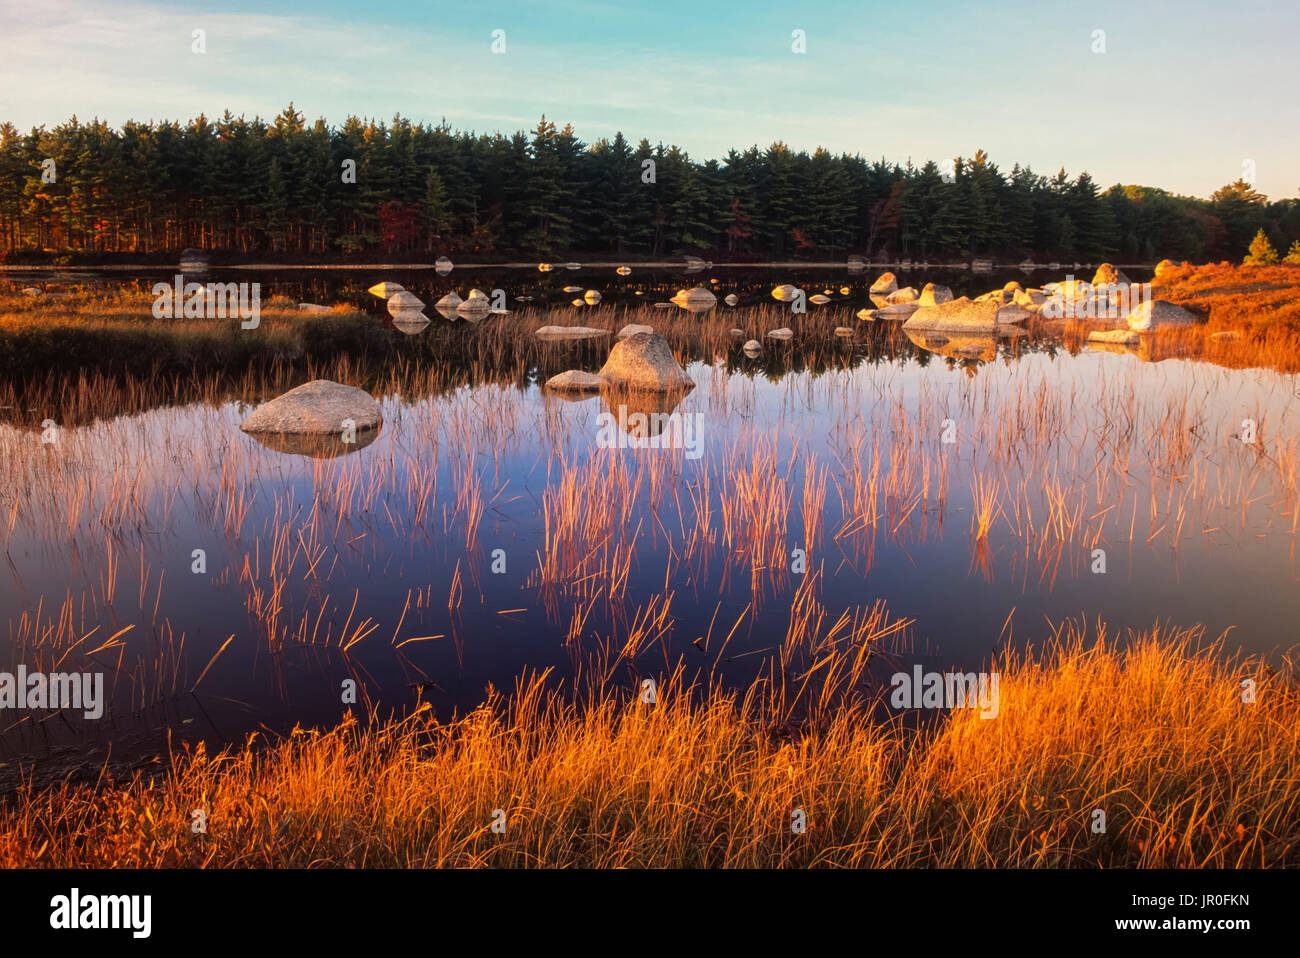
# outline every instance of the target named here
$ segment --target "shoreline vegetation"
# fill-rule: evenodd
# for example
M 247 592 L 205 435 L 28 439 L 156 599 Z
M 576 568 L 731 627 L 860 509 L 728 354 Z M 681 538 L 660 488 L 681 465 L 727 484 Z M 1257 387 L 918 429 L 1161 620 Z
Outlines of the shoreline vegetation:
M 302 730 L 272 741 L 253 733 L 246 743 L 209 755 L 201 744 L 178 751 L 149 774 L 103 772 L 98 782 L 17 788 L 0 799 L 0 860 L 5 866 L 124 867 L 1292 867 L 1300 864 L 1300 692 L 1290 659 L 1279 671 L 1255 659 L 1227 656 L 1199 630 L 1161 627 L 1122 637 L 1072 622 L 1060 625 L 1040 652 L 1009 653 L 1002 663 L 999 720 L 983 721 L 977 709 L 957 709 L 919 728 L 870 719 L 871 697 L 847 694 L 862 676 L 850 650 L 792 697 L 810 703 L 796 721 L 781 681 L 760 680 L 743 692 L 682 687 L 680 670 L 647 706 L 633 690 L 605 687 L 579 698 L 536 675 L 522 675 L 509 696 L 491 690 L 480 708 L 441 724 L 424 705 L 406 718 L 383 721 L 349 712 L 333 729 Z M 204 834 L 190 827 L 198 808 L 207 816 Z M 791 829 L 796 810 L 804 812 L 805 831 Z M 1243 701 L 1247 679 L 1254 681 L 1254 702 Z
M 481 325 L 471 344 L 454 335 L 456 324 L 437 323 L 418 345 L 384 328 L 376 317 L 348 304 L 335 304 L 329 312 L 304 312 L 290 299 L 269 297 L 262 305 L 259 329 L 250 333 L 235 321 L 219 319 L 155 320 L 150 314 L 151 296 L 144 292 L 74 288 L 57 296 L 0 293 L 0 375 L 10 380 L 13 389 L 23 391 L 28 381 L 48 381 L 48 372 L 119 377 L 195 376 L 219 373 L 227 377 L 275 370 L 278 374 L 346 360 L 361 368 L 398 357 L 408 362 L 456 358 L 491 379 L 527 382 L 531 370 L 547 368 L 548 358 L 573 349 L 542 344 L 530 333 L 556 320 L 554 309 L 525 307 Z M 1204 321 L 1193 326 L 1145 337 L 1134 353 L 1145 359 L 1200 358 L 1235 368 L 1262 366 L 1285 372 L 1300 371 L 1300 268 L 1285 266 L 1184 265 L 1167 270 L 1153 284 L 1153 296 L 1188 307 Z M 709 356 L 739 348 L 728 332 L 736 323 L 760 339 L 765 329 L 792 323 L 788 310 L 767 302 L 734 313 L 720 307 L 700 316 L 644 306 L 573 310 L 575 321 L 614 332 L 626 323 L 650 324 L 685 355 Z M 834 329 L 845 323 L 865 337 L 885 335 L 903 339 L 897 323 L 858 321 L 846 304 L 831 303 L 794 319 L 798 345 L 812 348 L 827 365 L 842 365 L 846 339 L 836 347 Z M 1027 328 L 1060 334 L 1067 349 L 1085 348 L 1088 331 L 1102 326 L 1084 321 L 1047 322 L 1036 317 Z

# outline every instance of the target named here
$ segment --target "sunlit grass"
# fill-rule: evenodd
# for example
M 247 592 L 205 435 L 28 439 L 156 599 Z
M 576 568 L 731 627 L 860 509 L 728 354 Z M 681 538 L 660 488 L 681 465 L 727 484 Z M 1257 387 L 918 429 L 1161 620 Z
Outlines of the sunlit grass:
M 872 866 L 883 867 L 1271 867 L 1300 864 L 1300 697 L 1293 677 L 1198 646 L 1200 633 L 1155 629 L 1124 643 L 1072 623 L 1060 629 L 1045 652 L 1003 662 L 997 718 L 961 709 L 917 732 L 896 721 L 871 721 L 862 698 L 838 696 L 789 722 L 786 696 L 764 681 L 743 692 L 688 690 L 668 679 L 653 705 L 609 686 L 588 699 L 567 694 L 540 678 L 522 679 L 512 696 L 494 695 L 464 718 L 440 724 L 426 711 L 388 724 L 345 717 L 338 726 L 208 754 L 201 748 L 184 752 L 160 775 L 12 793 L 0 808 L 0 859 L 5 865 L 273 867 L 451 866 L 738 867 Z M 206 834 L 191 830 L 194 809 L 206 811 Z M 1255 704 L 1241 701 L 1246 678 L 1255 681 Z M 807 816 L 804 834 L 790 828 L 796 809 Z

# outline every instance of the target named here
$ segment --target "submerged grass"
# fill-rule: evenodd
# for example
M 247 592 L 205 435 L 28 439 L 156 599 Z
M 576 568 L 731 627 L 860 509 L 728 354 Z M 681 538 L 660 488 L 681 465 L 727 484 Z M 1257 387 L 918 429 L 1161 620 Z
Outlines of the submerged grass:
M 654 706 L 610 687 L 585 699 L 564 694 L 540 676 L 521 678 L 512 696 L 494 694 L 464 718 L 439 724 L 427 709 L 389 723 L 346 716 L 337 727 L 207 754 L 202 746 L 177 755 L 164 773 L 10 793 L 0 807 L 0 862 L 6 866 L 129 867 L 424 867 L 428 866 L 759 867 L 864 866 L 889 867 L 1270 867 L 1300 865 L 1300 696 L 1293 678 L 1253 661 L 1226 658 L 1196 630 L 1161 629 L 1121 638 L 1069 622 L 1056 630 L 1045 651 L 1002 662 L 998 717 L 963 708 L 919 729 L 868 719 L 869 696 L 814 710 L 809 721 L 793 728 L 783 720 L 783 694 L 762 680 L 743 693 L 683 688 L 679 675 L 665 682 Z M 193 810 L 206 810 L 206 834 L 191 831 Z M 1254 704 L 1242 702 L 1243 679 L 1255 681 Z M 790 828 L 796 809 L 806 813 L 806 832 Z

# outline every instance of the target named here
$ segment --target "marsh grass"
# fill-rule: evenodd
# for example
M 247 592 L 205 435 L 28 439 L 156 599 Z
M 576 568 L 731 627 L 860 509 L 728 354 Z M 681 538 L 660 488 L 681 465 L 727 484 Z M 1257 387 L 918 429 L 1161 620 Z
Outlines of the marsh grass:
M 867 719 L 868 698 L 835 694 L 802 722 L 789 722 L 782 692 L 765 679 L 742 691 L 682 687 L 679 673 L 666 678 L 652 707 L 629 691 L 606 687 L 584 697 L 567 694 L 543 676 L 522 676 L 511 695 L 494 694 L 464 717 L 439 723 L 426 710 L 389 722 L 347 714 L 332 730 L 303 730 L 210 754 L 201 746 L 177 751 L 161 773 L 11 792 L 0 806 L 0 860 L 5 866 L 134 867 L 1276 867 L 1300 864 L 1300 699 L 1294 676 L 1227 656 L 1196 632 L 1163 628 L 1122 638 L 1072 622 L 1061 625 L 1042 651 L 1002 661 L 999 716 L 992 720 L 963 708 L 922 727 Z M 191 810 L 208 811 L 206 835 L 191 833 Z M 807 814 L 807 832 L 795 835 L 789 826 L 795 808 Z M 1258 683 L 1255 704 L 1240 701 L 1244 677 Z M 1105 811 L 1105 833 L 1093 832 L 1094 809 Z M 505 812 L 505 833 L 491 830 L 497 808 Z

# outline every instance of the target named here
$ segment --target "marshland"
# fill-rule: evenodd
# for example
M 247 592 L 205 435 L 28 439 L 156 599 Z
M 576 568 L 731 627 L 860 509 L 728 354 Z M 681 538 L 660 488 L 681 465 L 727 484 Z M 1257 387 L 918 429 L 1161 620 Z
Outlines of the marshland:
M 996 337 L 908 333 L 897 321 L 858 318 L 880 269 L 655 269 L 354 271 L 262 274 L 262 321 L 251 331 L 228 319 L 152 320 L 152 278 L 65 271 L 6 275 L 0 298 L 0 522 L 3 671 L 104 672 L 110 700 L 102 720 L 69 711 L 3 711 L 0 859 L 11 865 L 779 865 L 1264 866 L 1296 863 L 1299 679 L 1294 663 L 1300 509 L 1300 341 L 1293 267 L 1181 267 L 1161 271 L 1155 294 L 1193 308 L 1200 322 L 1122 347 L 1089 343 L 1087 322 L 1032 320 Z M 241 421 L 262 403 L 318 378 L 359 387 L 379 402 L 383 424 L 360 443 L 291 449 L 240 431 Z M 599 371 L 623 325 L 646 324 L 665 339 L 694 388 L 671 396 L 555 393 L 544 384 L 563 370 Z M 1000 675 L 998 718 L 960 707 L 923 714 L 891 705 L 891 676 L 917 668 Z M 507 311 L 403 331 L 366 287 L 395 280 L 429 304 L 449 291 L 505 290 Z M 623 407 L 698 421 L 703 455 L 639 439 L 609 449 L 597 442 L 599 415 Z M 1064 279 L 1063 275 L 898 270 L 898 286 L 945 283 L 960 295 Z M 785 281 L 828 300 L 797 313 L 770 294 Z M 677 289 L 709 288 L 718 302 L 700 313 L 670 304 Z M 609 334 L 575 341 L 536 336 L 542 326 L 592 326 Z M 192 810 L 207 812 L 207 834 L 191 834 Z

